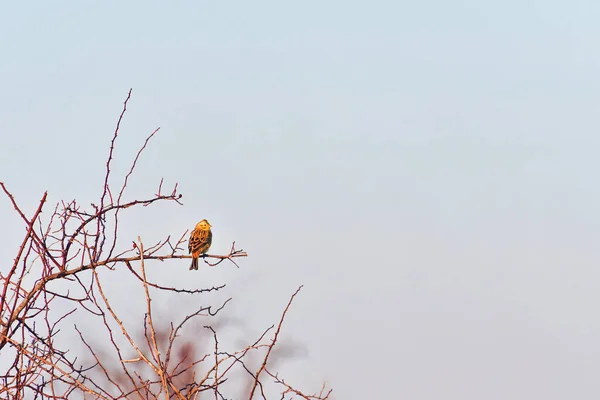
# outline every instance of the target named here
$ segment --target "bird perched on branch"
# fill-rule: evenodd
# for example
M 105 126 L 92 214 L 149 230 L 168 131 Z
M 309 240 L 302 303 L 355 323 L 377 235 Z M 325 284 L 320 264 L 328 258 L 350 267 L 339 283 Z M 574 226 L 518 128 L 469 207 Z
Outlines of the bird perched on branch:
M 212 241 L 212 237 L 211 226 L 207 220 L 205 218 L 196 225 L 194 230 L 191 232 L 188 245 L 189 253 L 191 253 L 193 258 L 189 270 L 198 270 L 198 259 L 201 254 L 205 254 L 210 248 Z

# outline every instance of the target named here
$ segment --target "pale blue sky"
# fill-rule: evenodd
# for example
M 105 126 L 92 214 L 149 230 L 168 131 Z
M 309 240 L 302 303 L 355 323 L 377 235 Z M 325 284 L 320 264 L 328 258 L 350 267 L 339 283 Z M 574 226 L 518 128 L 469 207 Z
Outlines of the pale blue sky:
M 162 176 L 166 183 L 179 182 L 185 206 L 159 206 L 131 212 L 121 236 L 126 243 L 140 235 L 150 244 L 167 234 L 178 235 L 204 217 L 214 225 L 214 251 L 226 251 L 233 239 L 251 254 L 239 270 L 227 265 L 190 273 L 187 261 L 155 264 L 151 273 L 155 279 L 190 286 L 227 282 L 225 297 L 234 296 L 229 312 L 245 322 L 232 337 L 245 338 L 276 321 L 290 294 L 301 284 L 305 285 L 286 323 L 282 339 L 305 349 L 301 358 L 279 366 L 291 381 L 310 391 L 327 379 L 338 399 L 593 399 L 600 395 L 599 242 L 600 237 L 599 136 L 600 3 L 589 1 L 479 1 L 437 2 L 329 2 L 69 1 L 10 3 L 0 12 L 0 177 L 30 211 L 44 190 L 49 190 L 50 204 L 75 197 L 85 203 L 97 198 L 109 140 L 128 88 L 134 89 L 117 151 L 116 172 L 123 172 L 145 136 L 160 125 L 161 130 L 144 155 L 129 191 L 129 198 L 151 196 Z M 6 199 L 0 198 L 0 219 L 6 229 L 0 230 L 0 253 L 8 266 L 20 239 L 19 226 Z M 163 314 L 178 319 L 180 299 L 169 298 L 157 306 Z

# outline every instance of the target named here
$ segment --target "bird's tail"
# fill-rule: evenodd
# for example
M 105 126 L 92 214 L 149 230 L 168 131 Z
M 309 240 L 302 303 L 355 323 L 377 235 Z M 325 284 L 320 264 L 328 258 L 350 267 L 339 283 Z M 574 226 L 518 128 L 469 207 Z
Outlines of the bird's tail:
M 198 270 L 198 258 L 194 257 L 192 260 L 191 266 L 190 266 L 189 270 Z

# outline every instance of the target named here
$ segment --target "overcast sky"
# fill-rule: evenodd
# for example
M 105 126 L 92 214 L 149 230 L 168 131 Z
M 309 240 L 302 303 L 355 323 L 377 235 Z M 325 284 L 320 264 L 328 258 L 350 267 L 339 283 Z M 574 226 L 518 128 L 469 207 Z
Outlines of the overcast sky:
M 238 321 L 229 326 L 230 337 L 248 341 L 278 319 L 293 290 L 304 284 L 284 326 L 282 341 L 298 351 L 278 368 L 294 384 L 311 392 L 325 380 L 334 388 L 335 399 L 597 399 L 600 395 L 600 276 L 598 244 L 600 237 L 600 119 L 600 3 L 592 1 L 313 1 L 189 1 L 17 2 L 5 5 L 0 15 L 0 177 L 30 213 L 45 190 L 49 191 L 48 213 L 58 200 L 77 198 L 84 204 L 98 198 L 110 138 L 129 88 L 134 90 L 117 147 L 115 173 L 123 173 L 146 136 L 159 126 L 161 130 L 144 154 L 126 196 L 130 199 L 152 196 L 161 178 L 168 184 L 179 183 L 185 205 L 166 204 L 131 211 L 120 235 L 125 244 L 138 237 L 150 244 L 169 234 L 180 235 L 204 217 L 212 223 L 214 236 L 212 252 L 226 253 L 233 239 L 250 254 L 238 270 L 230 264 L 188 272 L 188 260 L 150 264 L 151 279 L 190 287 L 227 283 L 222 298 L 234 297 L 226 313 Z M 23 230 L 6 198 L 0 198 L 0 253 L 4 271 L 14 258 Z M 181 297 L 167 296 L 154 303 L 166 322 L 182 318 Z M 141 304 L 139 284 L 116 281 L 112 290 L 124 303 Z M 139 313 L 123 311 L 135 324 L 142 320 Z M 125 277 L 126 271 L 114 271 L 112 277 Z

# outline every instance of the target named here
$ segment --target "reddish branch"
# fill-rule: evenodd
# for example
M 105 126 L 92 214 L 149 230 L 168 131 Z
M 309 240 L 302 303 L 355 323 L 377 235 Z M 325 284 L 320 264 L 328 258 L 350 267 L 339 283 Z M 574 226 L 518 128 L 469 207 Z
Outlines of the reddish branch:
M 265 369 L 270 355 L 277 341 L 283 322 L 288 311 L 296 295 L 299 293 L 303 286 L 301 285 L 295 292 L 291 297 L 283 313 L 274 336 L 272 342 L 267 351 L 262 364 L 258 371 L 254 377 L 254 383 L 249 396 L 249 400 L 252 400 L 256 388 L 259 383 L 260 375 Z M 263 395 L 264 398 L 264 392 Z

